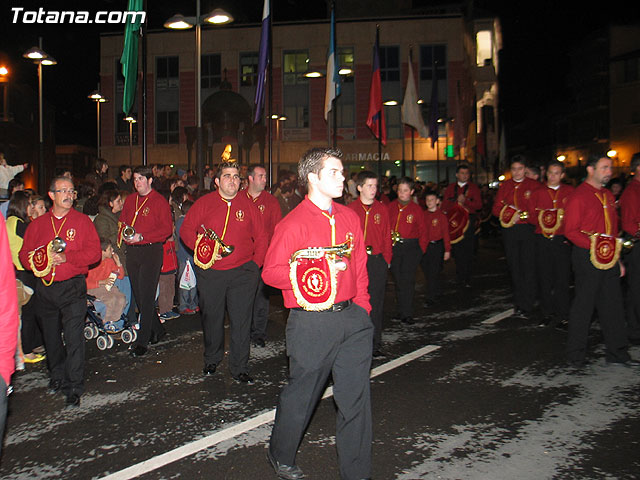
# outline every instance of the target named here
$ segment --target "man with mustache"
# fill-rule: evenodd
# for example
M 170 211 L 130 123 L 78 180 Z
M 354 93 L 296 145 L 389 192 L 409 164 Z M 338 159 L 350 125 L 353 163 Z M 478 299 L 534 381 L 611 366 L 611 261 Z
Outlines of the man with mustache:
M 21 263 L 42 280 L 36 283 L 36 294 L 39 298 L 38 313 L 43 320 L 43 334 L 50 374 L 49 392 L 54 394 L 61 390 L 66 396 L 66 406 L 78 407 L 84 387 L 83 377 L 85 340 L 83 334 L 87 306 L 85 277 L 89 266 L 100 261 L 101 253 L 99 237 L 90 218 L 74 209 L 73 204 L 76 192 L 72 181 L 66 177 L 55 177 L 52 182 L 48 193 L 53 203 L 51 210 L 30 223 L 25 233 L 23 245 L 19 255 Z M 66 244 L 64 251 L 56 251 L 48 245 Z

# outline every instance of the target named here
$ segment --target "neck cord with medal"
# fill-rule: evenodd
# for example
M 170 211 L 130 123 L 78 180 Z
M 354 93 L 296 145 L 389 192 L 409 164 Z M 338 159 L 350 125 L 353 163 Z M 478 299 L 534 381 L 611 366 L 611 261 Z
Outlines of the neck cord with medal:
M 409 204 L 409 202 L 401 207 L 401 204 L 399 200 L 398 202 L 398 213 L 395 226 L 394 229 L 394 231 L 398 233 L 399 222 L 401 215 L 403 211 Z
M 56 239 L 55 238 L 59 238 L 59 235 L 63 227 L 66 222 L 67 218 L 66 215 L 60 226 L 56 231 L 56 229 L 54 221 L 54 217 L 52 214 L 51 218 L 51 222 L 54 234 L 54 241 Z M 44 285 L 48 287 L 49 286 L 53 283 L 55 277 L 56 271 L 55 273 L 56 266 L 54 265 L 52 269 L 50 282 L 48 282 L 43 278 L 41 279 Z
M 612 232 L 612 226 L 608 211 L 607 200 L 606 196 L 603 192 L 602 197 L 601 197 L 598 192 L 593 192 L 603 206 L 604 219 L 605 225 L 605 235 L 611 236 Z
M 363 240 L 366 246 L 367 233 L 367 230 L 369 218 L 370 211 L 372 207 L 366 205 L 361 202 L 362 207 L 365 212 L 365 219 L 363 235 Z
M 221 196 L 219 198 L 227 205 L 227 209 L 225 219 L 223 230 L 219 238 L 220 241 L 216 241 L 214 247 L 213 256 L 214 262 L 218 255 L 221 246 L 220 242 L 225 238 L 231 207 L 232 204 L 230 200 L 227 200 Z
M 140 197 L 139 193 L 137 197 L 136 195 L 136 205 L 134 215 L 132 220 L 131 227 L 134 227 L 136 221 L 139 213 L 146 203 L 149 197 L 147 196 L 146 195 L 144 200 L 140 206 L 138 206 L 138 202 Z

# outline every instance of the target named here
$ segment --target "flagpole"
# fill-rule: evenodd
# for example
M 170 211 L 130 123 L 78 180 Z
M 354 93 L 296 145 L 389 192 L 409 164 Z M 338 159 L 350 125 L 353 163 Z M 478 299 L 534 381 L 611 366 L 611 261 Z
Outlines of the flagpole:
M 401 144 L 402 148 L 402 161 L 401 166 L 402 164 L 401 171 L 402 175 L 404 178 L 406 169 L 405 160 L 405 127 L 403 124 L 402 129 L 402 140 Z
M 142 120 L 141 124 L 142 134 L 142 165 L 146 167 L 148 163 L 147 160 L 148 155 L 147 144 L 147 123 L 148 119 L 147 114 L 147 86 L 146 82 L 147 76 L 147 31 L 146 22 L 142 22 L 140 30 L 142 37 Z M 144 6 L 143 10 L 147 12 L 147 0 L 144 0 Z
M 382 161 L 381 163 L 382 155 L 382 118 L 383 110 L 381 110 L 380 117 L 378 121 L 378 177 L 382 179 Z M 379 47 L 379 25 L 376 25 L 376 46 Z M 384 109 L 384 104 L 382 104 L 380 109 Z
M 271 0 L 269 0 L 269 31 L 270 33 L 268 41 L 269 56 L 268 71 L 268 114 L 267 116 L 269 128 L 268 162 L 269 178 L 270 186 L 272 185 L 273 173 L 272 153 L 273 143 L 272 109 L 273 86 L 272 69 L 273 60 L 272 49 L 272 44 L 273 28 L 272 23 L 273 15 L 271 10 L 272 6 Z
M 332 146 L 334 149 L 337 148 L 337 110 L 338 92 L 337 90 L 338 84 L 334 82 L 334 91 L 335 93 L 332 105 L 333 130 L 332 135 Z M 334 41 L 334 55 L 335 63 L 339 66 L 338 61 L 337 32 L 337 22 L 335 19 L 336 10 L 335 12 L 335 0 L 332 3 L 332 9 L 334 18 L 333 27 L 334 31 L 333 35 Z M 334 72 L 334 75 L 340 73 Z

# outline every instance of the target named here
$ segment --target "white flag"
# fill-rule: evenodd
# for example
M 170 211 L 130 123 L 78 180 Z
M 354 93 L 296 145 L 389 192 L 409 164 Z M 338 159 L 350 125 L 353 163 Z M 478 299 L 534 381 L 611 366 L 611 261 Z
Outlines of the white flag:
M 408 69 L 408 75 L 406 89 L 404 99 L 401 110 L 402 122 L 416 129 L 419 135 L 424 138 L 428 138 L 429 135 L 422 116 L 420 105 L 417 103 L 418 99 L 412 65 L 411 56 L 409 56 Z

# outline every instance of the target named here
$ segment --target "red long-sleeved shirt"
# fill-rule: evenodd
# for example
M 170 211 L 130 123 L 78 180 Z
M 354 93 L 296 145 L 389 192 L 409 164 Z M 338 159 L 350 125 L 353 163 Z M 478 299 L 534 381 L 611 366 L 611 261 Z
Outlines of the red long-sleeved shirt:
M 254 198 L 246 191 L 247 196 L 257 208 L 260 213 L 260 218 L 263 223 L 263 227 L 266 232 L 269 243 L 272 238 L 275 227 L 282 218 L 282 212 L 280 208 L 280 205 L 277 199 L 267 191 L 262 191 L 258 197 Z
M 455 204 L 457 203 L 457 199 L 460 194 L 465 194 L 465 199 L 462 205 L 468 210 L 470 214 L 476 214 L 482 207 L 482 196 L 479 188 L 475 183 L 467 182 L 464 186 L 460 187 L 458 183 L 456 182 L 449 185 L 444 191 L 442 205 L 441 209 L 445 212 Z
M 569 197 L 575 189 L 571 186 L 566 184 L 560 184 L 558 189 L 555 190 L 547 186 L 540 188 L 533 193 L 531 199 L 532 213 L 529 219 L 532 224 L 535 225 L 535 233 L 542 234 L 542 232 L 538 217 L 540 210 L 555 209 L 565 209 Z M 564 220 L 556 231 L 555 235 L 564 235 Z
M 392 231 L 397 231 L 403 239 L 418 239 L 423 253 L 426 251 L 427 244 L 426 227 L 425 227 L 423 210 L 416 204 L 412 202 L 402 206 L 397 199 L 390 203 L 388 207 L 390 226 Z
M 30 268 L 28 259 L 29 253 L 41 246 L 46 245 L 57 236 L 63 239 L 67 244 L 64 253 L 67 261 L 55 267 L 55 282 L 63 281 L 78 275 L 87 275 L 89 266 L 96 264 L 101 260 L 100 240 L 93 224 L 89 217 L 72 208 L 65 216 L 59 219 L 50 211 L 30 223 L 26 230 L 23 245 L 19 254 L 20 261 L 25 268 Z M 42 278 L 46 281 L 51 280 L 52 272 Z
M 119 218 L 120 222 L 133 227 L 135 231 L 143 236 L 143 241 L 131 245 L 142 245 L 154 243 L 162 243 L 173 234 L 173 222 L 171 208 L 167 200 L 159 193 L 155 190 L 151 190 L 147 195 L 141 196 L 136 192 L 127 196 L 126 200 Z M 138 215 L 134 215 L 138 208 Z
M 292 289 L 289 277 L 290 270 L 289 261 L 293 253 L 298 250 L 315 247 L 326 247 L 332 245 L 330 220 L 324 215 L 322 210 L 306 198 L 276 226 L 273 238 L 266 255 L 262 276 L 265 283 L 282 290 L 285 308 L 299 307 Z M 343 259 L 348 266 L 346 270 L 337 272 L 337 291 L 335 304 L 351 299 L 369 313 L 371 309 L 368 291 L 367 257 L 359 220 L 356 214 L 346 206 L 332 202 L 332 214 L 335 220 L 335 245 L 341 244 L 346 241 L 348 233 L 353 235 L 353 249 L 350 259 Z
M 448 219 L 444 213 L 439 209 L 437 209 L 433 212 L 428 210 L 424 212 L 424 218 L 427 235 L 427 241 L 429 242 L 443 240 L 446 253 L 451 251 L 449 231 L 448 223 Z
M 568 199 L 565 211 L 565 236 L 576 246 L 586 249 L 590 249 L 590 237 L 583 232 L 608 234 L 614 236 L 618 236 L 618 217 L 613 194 L 605 188 L 597 189 L 586 182 L 582 182 Z M 609 232 L 605 227 L 605 214 L 603 204 L 597 197 L 604 198 L 610 227 Z
M 180 236 L 184 242 L 190 249 L 194 249 L 198 233 L 203 233 L 202 225 L 214 231 L 226 245 L 234 246 L 234 251 L 229 255 L 213 263 L 210 269 L 219 270 L 227 270 L 238 267 L 252 260 L 259 266 L 263 264 L 268 242 L 267 234 L 259 217 L 260 213 L 253 203 L 244 192 L 240 192 L 230 201 L 223 199 L 217 190 L 205 195 L 197 200 L 192 206 L 185 217 L 180 230 Z
M 520 182 L 516 182 L 512 179 L 507 180 L 502 183 L 496 195 L 492 211 L 493 215 L 499 217 L 500 212 L 505 205 L 511 205 L 515 207 L 521 212 L 527 212 L 530 219 L 535 213 L 530 201 L 533 193 L 543 185 L 532 179 L 526 177 Z M 518 217 L 517 224 L 524 224 L 529 223 L 529 219 L 523 220 Z
M 627 185 L 622 194 L 619 201 L 622 227 L 625 232 L 633 236 L 640 232 L 640 180 L 634 176 L 633 180 Z
M 99 281 L 107 279 L 112 272 L 117 273 L 119 279 L 124 279 L 124 270 L 123 266 L 118 267 L 112 258 L 104 258 L 98 266 L 89 270 L 86 280 L 87 285 L 87 289 L 94 289 L 100 287 Z
M 0 292 L 2 292 L 2 301 L 0 301 L 0 374 L 8 386 L 11 381 L 11 376 L 15 370 L 15 354 L 17 342 L 17 334 L 19 326 L 18 305 L 16 283 L 14 268 L 6 230 L 4 217 L 0 214 Z M 7 392 L 0 392 L 4 396 Z
M 358 215 L 363 233 L 363 239 L 365 246 L 371 246 L 373 255 L 382 254 L 387 264 L 391 264 L 392 254 L 392 249 L 389 220 L 387 208 L 380 201 L 375 201 L 370 205 L 364 205 L 359 198 L 349 204 L 348 207 Z

